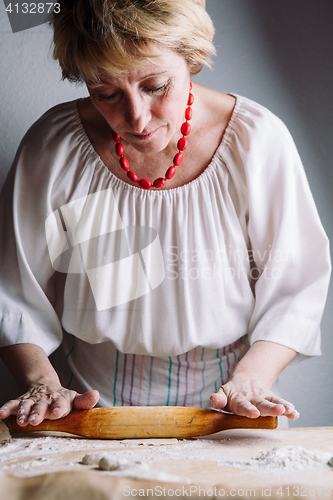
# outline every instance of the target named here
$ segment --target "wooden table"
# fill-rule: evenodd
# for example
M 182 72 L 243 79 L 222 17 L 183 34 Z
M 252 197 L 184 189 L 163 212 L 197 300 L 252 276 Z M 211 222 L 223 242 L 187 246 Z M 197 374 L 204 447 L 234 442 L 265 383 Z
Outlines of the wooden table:
M 143 440 L 105 441 L 43 435 L 32 435 L 14 438 L 12 442 L 0 448 L 0 500 L 49 500 L 67 498 L 74 500 L 117 499 L 144 497 L 159 498 L 232 498 L 273 499 L 277 500 L 303 498 L 312 499 L 333 499 L 333 468 L 323 462 L 317 466 L 281 469 L 247 466 L 242 463 L 276 447 L 289 446 L 298 446 L 333 456 L 333 427 L 316 428 L 297 428 L 270 430 L 229 430 L 199 439 L 177 440 Z M 100 471 L 96 465 L 82 465 L 80 461 L 86 453 L 111 453 L 116 457 L 149 463 L 149 470 L 131 474 L 131 478 L 126 476 L 126 471 Z

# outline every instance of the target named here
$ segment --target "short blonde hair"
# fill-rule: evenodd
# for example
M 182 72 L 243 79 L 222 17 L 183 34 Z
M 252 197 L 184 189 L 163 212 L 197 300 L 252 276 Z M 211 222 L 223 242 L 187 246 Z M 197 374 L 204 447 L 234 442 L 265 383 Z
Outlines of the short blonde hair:
M 213 24 L 205 8 L 205 0 L 60 0 L 60 12 L 54 15 L 51 24 L 54 30 L 54 45 L 53 56 L 61 65 L 63 78 L 76 82 L 86 81 L 93 83 L 99 82 L 99 75 L 105 71 L 117 76 L 127 70 L 138 68 L 138 58 L 153 58 L 158 56 L 155 49 L 159 45 L 173 50 L 182 55 L 189 65 L 191 74 L 197 74 L 204 64 L 210 66 L 211 57 L 215 52 L 212 42 L 214 31 Z

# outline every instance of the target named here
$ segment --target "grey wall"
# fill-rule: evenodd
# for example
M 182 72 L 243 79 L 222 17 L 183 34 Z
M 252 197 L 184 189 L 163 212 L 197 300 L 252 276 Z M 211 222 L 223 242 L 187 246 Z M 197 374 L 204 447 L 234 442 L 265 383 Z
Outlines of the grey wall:
M 208 11 L 212 16 L 217 31 L 215 42 L 218 52 L 213 73 L 206 69 L 196 78 L 198 82 L 226 92 L 233 92 L 247 96 L 268 107 L 284 121 L 292 132 L 302 158 L 320 215 L 329 237 L 333 236 L 332 198 L 330 194 L 333 186 L 332 158 L 333 154 L 333 99 L 332 95 L 333 79 L 333 4 L 331 0 L 295 0 L 289 1 L 269 0 L 207 0 Z M 3 4 L 0 0 L 1 93 L 0 98 L 1 119 L 0 126 L 0 187 L 9 168 L 20 140 L 29 126 L 47 109 L 57 103 L 86 95 L 85 89 L 62 82 L 60 72 L 49 51 L 51 36 L 49 28 L 45 25 L 12 35 Z M 323 356 L 306 361 L 286 369 L 280 379 L 281 390 L 284 397 L 294 402 L 301 414 L 300 419 L 291 425 L 302 426 L 324 426 L 333 424 L 333 404 L 332 369 L 333 345 L 332 331 L 333 319 L 331 290 L 322 324 L 323 340 Z M 17 391 L 6 369 L 0 365 L 0 403 L 13 396 Z
M 322 221 L 329 238 L 333 241 L 333 198 L 331 194 L 333 186 L 333 29 L 333 2 L 329 0 L 294 0 L 282 2 L 278 0 L 207 0 L 207 7 L 217 31 L 215 41 L 218 53 L 213 72 L 205 69 L 197 80 L 214 88 L 247 96 L 268 107 L 284 121 L 289 128 L 297 144 Z M 322 426 L 333 425 L 333 336 L 332 285 L 331 287 L 322 324 L 322 345 L 323 355 L 287 368 L 280 378 L 280 388 L 283 396 L 294 403 L 302 415 L 292 426 Z

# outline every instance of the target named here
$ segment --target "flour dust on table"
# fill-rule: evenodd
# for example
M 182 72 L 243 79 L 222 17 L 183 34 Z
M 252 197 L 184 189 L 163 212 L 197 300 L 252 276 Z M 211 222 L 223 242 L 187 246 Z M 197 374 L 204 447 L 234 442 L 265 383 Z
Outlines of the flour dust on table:
M 229 461 L 225 463 L 231 466 L 238 468 L 249 468 L 260 471 L 264 470 L 268 471 L 281 470 L 302 469 L 307 467 L 320 466 L 325 464 L 329 465 L 330 453 L 314 450 L 310 450 L 306 449 L 301 446 L 283 446 L 279 447 L 275 447 L 268 451 L 263 452 L 247 461 Z

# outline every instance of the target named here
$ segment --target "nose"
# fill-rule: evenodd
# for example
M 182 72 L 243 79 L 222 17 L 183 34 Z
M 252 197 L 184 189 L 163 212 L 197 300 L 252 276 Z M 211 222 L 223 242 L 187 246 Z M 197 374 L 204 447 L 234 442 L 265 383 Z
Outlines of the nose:
M 149 122 L 151 118 L 151 112 L 149 104 L 145 100 L 143 96 L 131 94 L 127 99 L 126 105 L 125 116 L 127 124 L 134 133 L 139 134 L 144 131 L 146 126 Z

